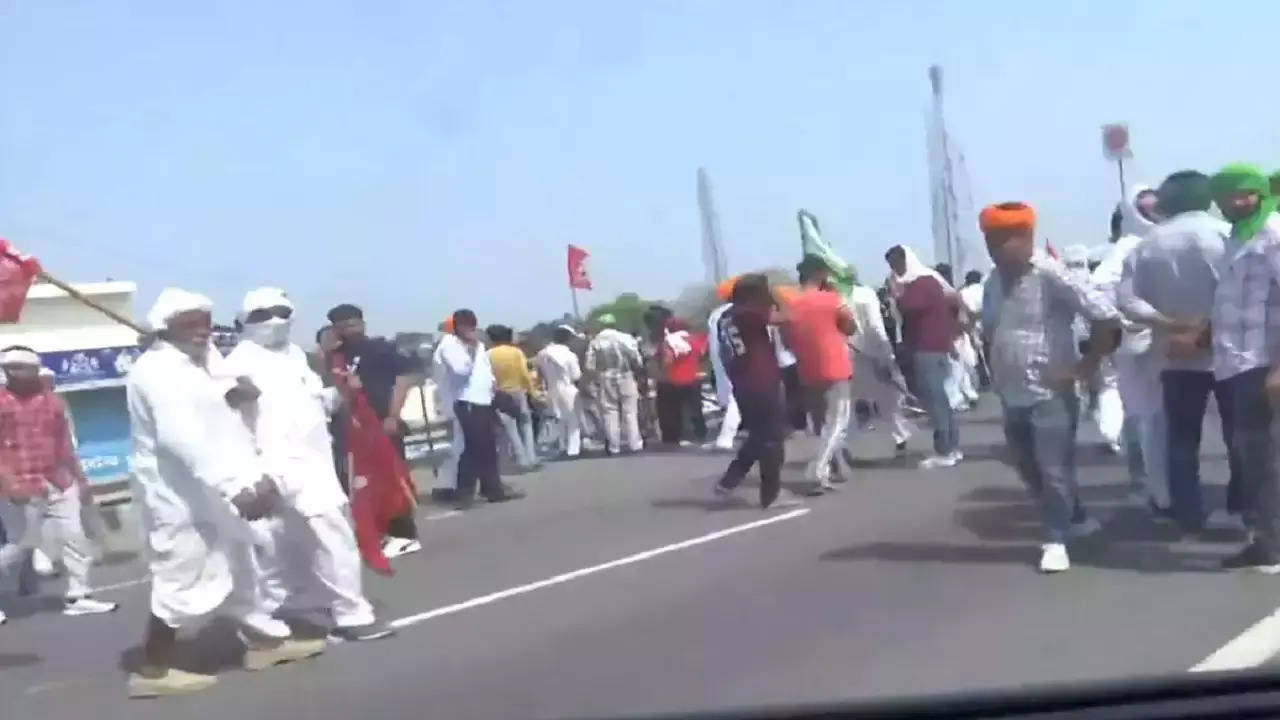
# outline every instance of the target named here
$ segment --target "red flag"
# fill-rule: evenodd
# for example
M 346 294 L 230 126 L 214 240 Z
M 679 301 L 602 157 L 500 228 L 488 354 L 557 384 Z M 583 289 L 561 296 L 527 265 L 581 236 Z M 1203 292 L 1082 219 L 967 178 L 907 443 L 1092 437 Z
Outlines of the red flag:
M 414 504 L 413 485 L 406 464 L 396 451 L 362 390 L 350 387 L 345 378 L 350 374 L 342 352 L 333 352 L 330 357 L 330 365 L 346 404 L 348 415 L 346 432 L 350 497 L 357 543 L 363 559 L 375 572 L 392 575 L 390 564 L 382 550 L 382 540 L 392 519 L 411 511 Z
M 1046 238 L 1046 244 L 1045 246 L 1047 255 L 1055 260 L 1059 260 L 1059 255 L 1055 248 L 1051 245 Z
M 567 248 L 567 262 L 569 286 L 576 289 L 592 289 L 592 284 L 587 272 L 585 263 L 590 253 L 570 243 Z
M 34 279 L 41 271 L 41 266 L 35 258 L 22 254 L 7 241 L 0 238 L 0 323 L 17 323 L 20 317 L 28 291 Z

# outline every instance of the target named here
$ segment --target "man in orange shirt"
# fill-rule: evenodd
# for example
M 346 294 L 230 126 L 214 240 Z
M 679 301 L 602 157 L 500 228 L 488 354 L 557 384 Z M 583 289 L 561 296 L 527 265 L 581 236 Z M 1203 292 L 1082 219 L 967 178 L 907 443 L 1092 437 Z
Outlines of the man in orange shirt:
M 847 339 L 856 332 L 857 327 L 851 310 L 840 295 L 828 286 L 829 270 L 822 260 L 807 254 L 799 265 L 802 290 L 790 304 L 784 329 L 789 345 L 797 357 L 800 379 L 808 396 L 825 407 L 823 424 L 818 453 L 808 467 L 806 475 L 817 483 L 811 494 L 820 495 L 835 488 L 831 481 L 844 482 L 838 470 L 837 451 L 845 441 L 851 413 L 850 381 L 854 372 Z

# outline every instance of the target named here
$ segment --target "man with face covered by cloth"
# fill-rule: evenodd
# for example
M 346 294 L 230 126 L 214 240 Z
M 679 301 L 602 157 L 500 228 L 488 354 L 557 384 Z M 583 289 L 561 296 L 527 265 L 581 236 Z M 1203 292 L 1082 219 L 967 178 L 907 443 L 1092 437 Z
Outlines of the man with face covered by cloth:
M 126 388 L 132 438 L 132 495 L 139 507 L 151 577 L 150 614 L 140 668 L 128 678 L 131 697 L 150 697 L 196 691 L 213 685 L 217 678 L 174 668 L 176 631 L 217 612 L 238 619 L 246 648 L 245 669 L 254 670 L 322 653 L 325 640 L 294 640 L 287 625 L 273 617 L 258 595 L 248 522 L 272 514 L 280 502 L 276 482 L 264 473 L 249 433 L 231 406 L 250 402 L 257 392 L 246 380 L 238 380 L 225 373 L 225 362 L 211 343 L 211 300 L 201 295 L 170 287 L 162 292 L 146 318 L 158 336 L 132 368 Z
M 241 410 L 252 431 L 266 471 L 277 481 L 283 501 L 277 516 L 254 521 L 256 558 L 260 569 L 260 592 L 273 611 L 285 605 L 332 616 L 333 634 L 342 640 L 369 640 L 391 635 L 391 629 L 375 621 L 373 608 L 363 595 L 360 558 L 346 500 L 332 463 L 332 444 L 327 428 L 328 416 L 341 400 L 336 388 L 324 388 L 319 377 L 308 366 L 304 352 L 289 340 L 295 307 L 282 290 L 266 286 L 246 293 L 241 308 L 242 340 L 226 359 L 229 374 L 247 378 L 262 394 Z

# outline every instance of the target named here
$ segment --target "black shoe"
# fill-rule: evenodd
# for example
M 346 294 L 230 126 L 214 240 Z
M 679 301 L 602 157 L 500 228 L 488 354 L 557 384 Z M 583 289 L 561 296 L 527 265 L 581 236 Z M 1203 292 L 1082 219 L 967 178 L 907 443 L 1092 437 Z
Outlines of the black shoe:
M 1273 554 L 1267 553 L 1257 544 L 1250 544 L 1238 553 L 1223 560 L 1222 567 L 1227 570 L 1244 569 L 1266 574 L 1280 574 L 1280 561 Z
M 895 443 L 895 456 L 901 457 L 906 455 L 907 451 L 907 443 L 904 441 Z
M 329 632 L 330 636 L 336 639 L 349 642 L 374 640 L 388 637 L 395 634 L 395 630 L 384 623 L 376 621 L 365 625 L 345 627 L 336 627 Z
M 504 486 L 502 494 L 495 497 L 488 498 L 489 502 L 493 503 L 497 503 L 520 499 L 526 496 L 526 492 L 510 486 Z
M 457 500 L 454 506 L 457 511 L 465 511 L 469 510 L 473 507 L 474 501 L 473 497 L 467 496 L 469 497 L 464 497 Z

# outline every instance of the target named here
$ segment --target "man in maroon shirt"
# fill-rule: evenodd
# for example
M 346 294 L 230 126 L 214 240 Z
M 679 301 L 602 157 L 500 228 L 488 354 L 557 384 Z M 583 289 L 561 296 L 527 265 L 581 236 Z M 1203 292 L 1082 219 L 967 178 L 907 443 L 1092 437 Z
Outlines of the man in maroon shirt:
M 888 279 L 889 290 L 903 319 L 905 343 L 914 358 L 915 372 L 921 400 L 928 411 L 933 428 L 934 454 L 919 463 L 922 469 L 953 466 L 963 458 L 959 450 L 958 426 L 946 389 L 946 382 L 951 370 L 950 357 L 960 328 L 957 317 L 959 306 L 958 297 L 950 284 L 935 271 L 923 265 L 910 249 L 900 245 L 890 248 L 885 257 L 892 271 Z
M 774 306 L 767 278 L 760 274 L 746 274 L 736 280 L 731 297 L 732 306 L 722 314 L 712 331 L 717 333 L 719 348 L 748 436 L 715 488 L 716 495 L 729 499 L 754 463 L 759 463 L 761 479 L 760 501 L 763 508 L 798 505 L 798 499 L 788 496 L 780 498 L 781 488 L 780 477 L 784 456 L 784 441 L 786 414 L 782 399 L 782 378 L 769 328 L 774 316 Z

